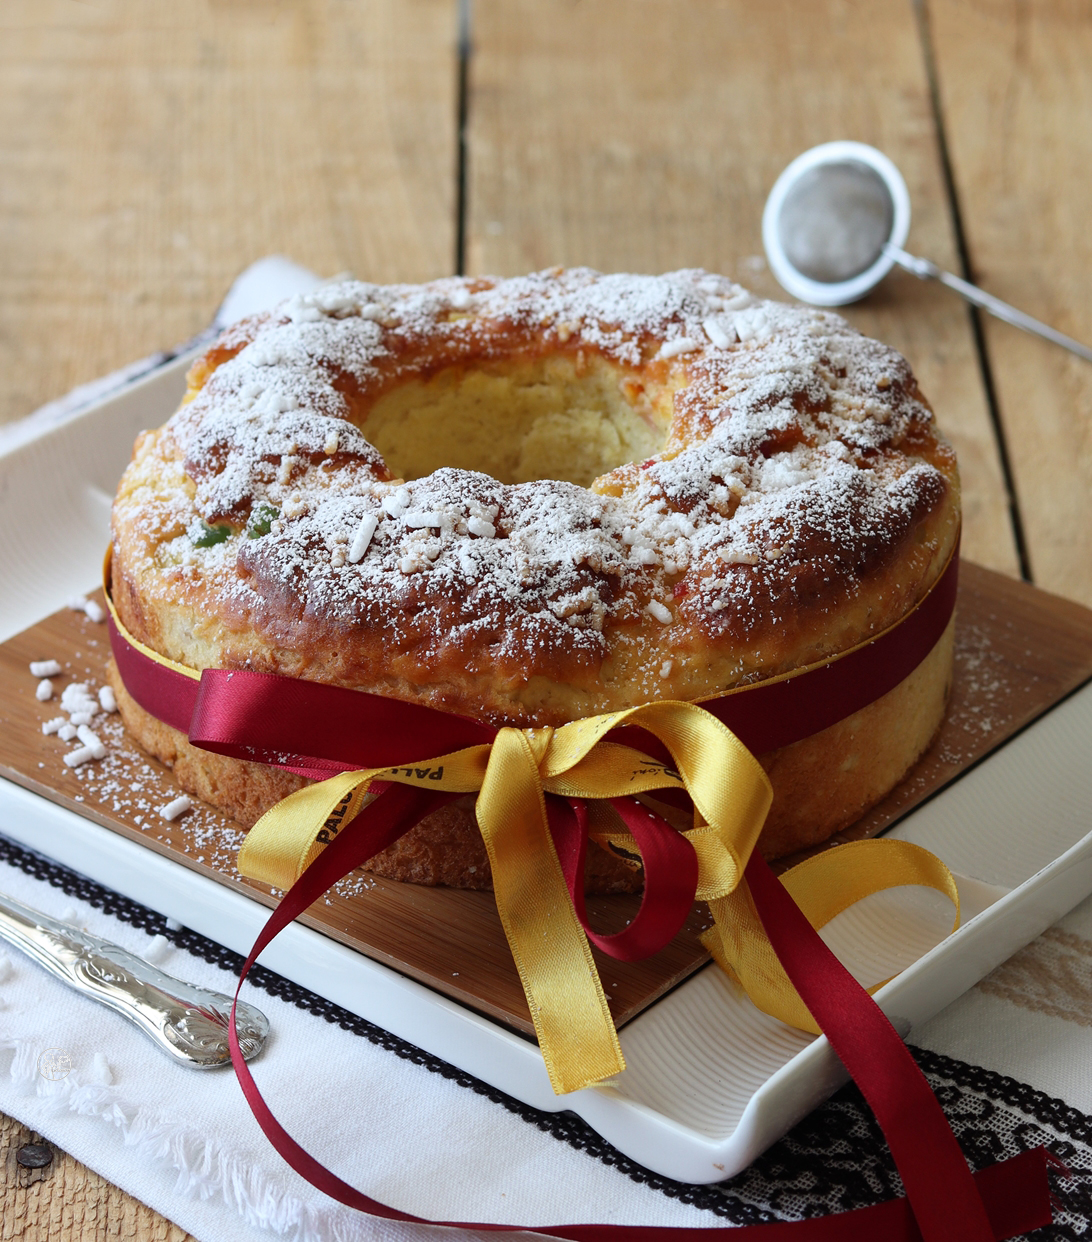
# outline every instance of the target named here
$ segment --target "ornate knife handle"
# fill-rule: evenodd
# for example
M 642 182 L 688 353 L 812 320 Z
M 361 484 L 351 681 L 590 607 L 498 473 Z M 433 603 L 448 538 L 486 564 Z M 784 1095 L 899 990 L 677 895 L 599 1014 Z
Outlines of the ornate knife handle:
M 44 968 L 77 991 L 107 1005 L 134 1023 L 177 1063 L 205 1070 L 230 1063 L 228 1036 L 232 1000 L 226 995 L 185 983 L 118 946 L 0 895 L 0 937 L 24 951 Z M 240 1000 L 236 1011 L 238 1039 L 244 1056 L 248 1061 L 262 1049 L 269 1030 L 268 1019 L 259 1009 Z

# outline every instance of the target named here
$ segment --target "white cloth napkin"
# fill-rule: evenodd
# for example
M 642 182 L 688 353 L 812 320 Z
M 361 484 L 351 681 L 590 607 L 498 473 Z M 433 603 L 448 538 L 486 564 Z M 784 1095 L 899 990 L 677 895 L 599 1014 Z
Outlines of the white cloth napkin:
M 264 1139 L 229 1069 L 202 1073 L 174 1066 L 137 1031 L 107 1009 L 64 988 L 17 950 L 0 946 L 0 1107 L 205 1242 L 283 1238 L 306 1240 L 396 1239 L 409 1242 L 436 1236 L 428 1227 L 393 1224 L 362 1216 L 329 1200 L 290 1170 Z M 283 1125 L 333 1171 L 379 1200 L 424 1217 L 519 1224 L 583 1222 L 708 1226 L 722 1222 L 559 1140 L 501 1104 L 248 984 L 243 994 L 268 1014 L 274 1034 L 253 1068 L 258 1084 Z M 1092 1021 L 1092 898 L 913 1035 L 913 1043 L 1018 1079 L 1085 1112 L 1092 1111 L 1092 1070 L 1088 1054 Z M 0 891 L 142 954 L 165 946 L 151 934 L 0 861 Z M 168 942 L 162 968 L 204 986 L 231 992 L 233 975 Z M 73 1067 L 66 1078 L 53 1082 L 39 1073 L 38 1060 L 50 1048 L 67 1053 Z
M 370 1220 L 327 1199 L 288 1168 L 266 1140 L 252 1117 L 231 1070 L 200 1072 L 174 1066 L 137 1030 L 104 1007 L 65 988 L 17 950 L 0 945 L 0 1107 L 205 1242 L 282 1236 L 295 1239 L 417 1239 L 434 1231 Z M 270 1017 L 272 1036 L 252 1071 L 281 1123 L 334 1172 L 382 1201 L 415 1214 L 438 1219 L 518 1223 L 607 1222 L 690 1225 L 716 1223 L 709 1214 L 670 1199 L 542 1132 L 491 1100 L 248 984 L 244 994 Z M 144 955 L 154 937 L 8 864 L 0 864 L 0 892 Z M 232 974 L 171 946 L 157 963 L 170 973 L 229 994 L 235 989 Z M 66 1078 L 51 1082 L 39 1072 L 37 1060 L 48 1048 L 66 1051 L 73 1067 Z

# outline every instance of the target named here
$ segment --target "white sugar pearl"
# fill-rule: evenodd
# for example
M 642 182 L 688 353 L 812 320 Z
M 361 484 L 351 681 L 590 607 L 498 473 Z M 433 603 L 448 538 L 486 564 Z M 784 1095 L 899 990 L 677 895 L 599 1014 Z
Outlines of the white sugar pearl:
M 377 515 L 368 513 L 362 518 L 349 549 L 347 558 L 350 563 L 355 564 L 361 560 L 367 551 L 375 532 L 378 522 Z
M 192 800 L 184 794 L 159 808 L 158 815 L 168 821 L 172 821 L 192 809 Z
M 670 609 L 659 601 L 654 600 L 649 602 L 646 608 L 647 612 L 657 620 L 664 624 L 670 623 L 673 619 L 673 615 Z
M 97 735 L 86 725 L 80 725 L 77 729 L 77 737 L 84 745 L 91 750 L 95 759 L 105 758 L 106 748 Z
M 442 515 L 437 511 L 413 511 L 404 513 L 402 520 L 409 528 L 418 529 L 440 528 L 442 524 Z
M 710 317 L 703 321 L 703 328 L 710 341 L 715 347 L 723 349 L 727 347 L 733 342 L 717 318 Z
M 686 353 L 694 351 L 700 348 L 700 342 L 695 339 L 686 336 L 663 342 L 657 357 L 664 359 L 668 359 Z
M 470 517 L 467 522 L 467 526 L 469 533 L 481 538 L 494 538 L 496 533 L 494 525 L 478 517 Z

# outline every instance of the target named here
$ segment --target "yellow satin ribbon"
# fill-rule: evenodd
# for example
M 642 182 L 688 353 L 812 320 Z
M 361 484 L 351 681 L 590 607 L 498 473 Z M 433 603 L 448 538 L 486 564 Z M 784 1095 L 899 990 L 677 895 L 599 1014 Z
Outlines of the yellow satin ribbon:
M 361 809 L 372 781 L 381 780 L 458 793 L 477 792 L 476 815 L 491 864 L 497 906 L 522 983 L 551 1082 L 559 1095 L 611 1077 L 626 1066 L 585 934 L 574 911 L 546 819 L 544 793 L 591 799 L 607 799 L 667 788 L 686 789 L 695 803 L 695 826 L 684 833 L 696 850 L 699 866 L 698 899 L 708 900 L 729 894 L 737 887 L 773 797 L 769 782 L 759 763 L 724 725 L 693 703 L 662 702 L 576 721 L 556 729 L 501 729 L 494 741 L 404 767 L 346 773 L 297 791 L 267 812 L 250 831 L 238 858 L 239 873 L 288 889 L 328 842 L 332 824 L 344 824 Z M 673 757 L 677 771 L 630 748 L 603 740 L 611 730 L 624 724 L 642 727 L 660 739 Z M 610 833 L 634 854 L 640 853 L 628 834 Z
M 582 720 L 554 729 L 502 729 L 494 741 L 405 767 L 345 773 L 292 794 L 264 815 L 249 833 L 237 861 L 240 873 L 287 889 L 331 839 L 332 826 L 346 824 L 365 804 L 371 782 L 382 780 L 459 793 L 479 792 L 475 811 L 490 860 L 498 910 L 523 986 L 553 1090 L 560 1095 L 612 1077 L 626 1067 L 586 937 L 575 913 L 547 825 L 544 793 L 602 800 L 667 788 L 685 788 L 695 804 L 695 827 L 682 832 L 696 849 L 699 867 L 697 898 L 709 902 L 716 924 L 702 939 L 716 960 L 760 1008 L 801 1029 L 819 1032 L 765 937 L 742 873 L 764 822 L 773 793 L 760 764 L 722 723 L 694 704 L 663 702 Z M 865 895 L 898 884 L 928 884 L 949 896 L 958 907 L 958 894 L 947 867 L 927 851 L 901 841 L 867 841 L 839 847 L 802 863 L 782 878 L 813 924 L 819 927 Z M 642 726 L 665 744 L 678 767 L 676 772 L 628 747 L 604 740 L 608 731 L 623 724 Z M 592 833 L 598 841 L 640 853 L 629 833 L 605 830 Z
M 961 922 L 958 890 L 951 872 L 940 859 L 920 846 L 894 839 L 873 839 L 843 844 L 803 861 L 778 877 L 812 925 L 817 930 L 864 896 L 892 887 L 920 885 L 930 887 L 949 897 L 955 909 L 953 933 Z M 746 881 L 731 893 L 709 902 L 716 925 L 703 934 L 702 943 L 728 975 L 744 989 L 755 1005 L 790 1025 L 815 1034 L 822 1033 L 785 972 L 764 931 Z M 894 975 L 867 988 L 872 995 Z

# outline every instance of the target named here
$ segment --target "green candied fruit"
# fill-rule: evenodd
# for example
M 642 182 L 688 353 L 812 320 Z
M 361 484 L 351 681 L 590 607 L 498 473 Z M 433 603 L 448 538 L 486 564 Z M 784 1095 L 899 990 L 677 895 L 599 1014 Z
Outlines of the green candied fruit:
M 212 526 L 202 521 L 190 529 L 191 538 L 195 547 L 209 547 L 225 541 L 232 534 L 230 526 L 223 524 Z
M 271 504 L 264 502 L 255 507 L 252 511 L 246 529 L 247 536 L 252 539 L 260 538 L 270 533 L 271 524 L 279 515 L 279 510 Z

